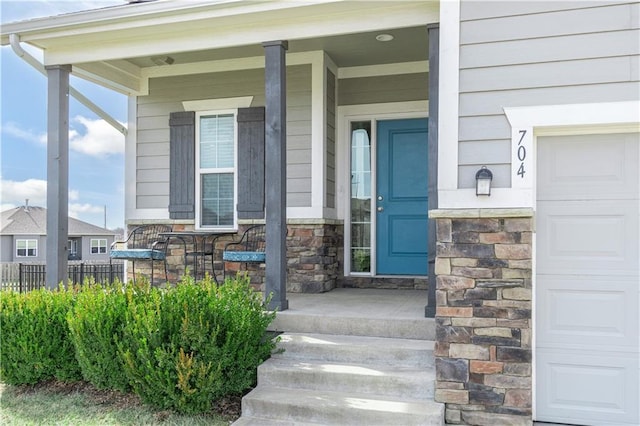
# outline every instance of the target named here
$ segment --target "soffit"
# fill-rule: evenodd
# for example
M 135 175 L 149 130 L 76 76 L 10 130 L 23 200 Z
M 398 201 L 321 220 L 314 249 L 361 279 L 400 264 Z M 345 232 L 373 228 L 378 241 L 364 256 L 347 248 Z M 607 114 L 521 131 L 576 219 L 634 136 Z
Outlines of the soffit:
M 383 31 L 377 31 L 310 39 L 290 40 L 288 53 L 297 53 L 322 50 L 326 52 L 338 67 L 347 67 L 404 62 L 421 61 L 428 59 L 428 46 L 426 25 L 420 27 L 388 29 L 383 32 L 393 35 L 394 39 L 389 42 L 378 42 L 375 37 Z M 264 48 L 260 45 L 254 45 L 186 52 L 167 52 L 166 54 L 175 60 L 174 64 L 182 64 L 208 61 L 255 57 L 264 55 Z M 133 58 L 128 58 L 127 61 L 141 68 L 155 66 L 150 56 L 141 56 Z

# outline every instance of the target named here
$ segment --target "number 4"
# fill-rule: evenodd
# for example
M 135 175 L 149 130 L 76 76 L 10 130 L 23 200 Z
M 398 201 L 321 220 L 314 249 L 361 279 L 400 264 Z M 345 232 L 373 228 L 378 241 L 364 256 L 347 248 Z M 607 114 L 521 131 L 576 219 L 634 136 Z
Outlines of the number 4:
M 525 171 L 524 167 L 524 163 L 521 163 L 517 172 L 517 176 L 518 175 L 522 178 L 524 178 Z

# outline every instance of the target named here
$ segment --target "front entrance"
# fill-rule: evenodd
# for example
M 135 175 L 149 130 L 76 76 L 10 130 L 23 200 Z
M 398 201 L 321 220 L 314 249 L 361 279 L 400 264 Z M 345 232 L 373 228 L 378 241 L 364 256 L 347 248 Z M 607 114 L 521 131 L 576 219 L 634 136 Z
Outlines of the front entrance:
M 407 119 L 352 121 L 350 125 L 351 138 L 350 163 L 351 188 L 350 195 L 350 225 L 347 232 L 349 246 L 351 275 L 386 276 L 426 276 L 428 272 L 428 201 L 427 161 L 428 143 L 427 136 L 428 118 L 407 118 Z
M 427 209 L 427 119 L 381 120 L 377 124 L 377 193 L 375 202 L 376 208 L 376 240 L 377 244 L 376 271 L 378 275 L 427 275 Z
M 637 425 L 640 421 L 640 369 L 639 303 L 640 295 L 640 224 L 639 133 L 538 137 L 537 222 L 536 329 L 536 418 L 542 421 L 586 425 Z

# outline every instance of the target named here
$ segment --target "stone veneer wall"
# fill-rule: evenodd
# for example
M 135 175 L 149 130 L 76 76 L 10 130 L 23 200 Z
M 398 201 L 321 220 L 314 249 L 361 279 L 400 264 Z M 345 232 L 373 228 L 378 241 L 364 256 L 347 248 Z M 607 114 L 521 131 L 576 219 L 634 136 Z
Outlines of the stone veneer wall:
M 287 291 L 305 293 L 318 293 L 328 291 L 336 287 L 337 278 L 340 271 L 339 247 L 343 245 L 342 232 L 343 228 L 342 221 L 290 220 L 288 224 L 287 243 L 288 273 Z M 184 251 L 184 246 L 178 239 L 173 239 L 169 247 L 167 258 L 170 282 L 177 282 L 185 272 Z M 233 274 L 239 270 L 246 271 L 251 279 L 251 284 L 258 290 L 264 290 L 264 264 L 249 264 L 227 263 L 227 272 Z M 149 261 L 136 261 L 136 274 L 144 274 L 149 276 L 151 272 L 151 265 Z M 156 262 L 154 266 L 156 283 L 164 280 L 164 270 L 161 262 Z M 194 230 L 194 224 L 173 223 L 173 231 Z M 232 240 L 232 236 L 218 238 L 216 245 L 216 250 L 223 250 L 225 244 Z M 244 222 L 239 225 L 237 240 L 253 222 Z M 219 280 L 222 280 L 222 264 L 219 260 L 215 267 Z M 211 271 L 210 260 L 206 259 L 207 272 Z M 129 231 L 138 225 L 130 224 Z M 131 274 L 131 262 L 129 262 L 129 274 Z M 193 271 L 193 265 L 189 264 L 188 267 Z
M 319 293 L 329 291 L 335 288 L 340 270 L 339 264 L 338 249 L 343 243 L 343 226 L 341 221 L 324 220 L 320 224 L 314 221 L 292 220 L 288 222 L 287 251 L 288 272 L 287 281 L 287 291 L 299 293 Z
M 437 237 L 436 278 L 436 401 L 446 403 L 446 421 L 450 424 L 491 425 L 501 424 L 518 425 L 530 425 L 532 421 L 532 249 L 533 219 L 531 210 L 483 210 L 437 210 L 430 212 L 430 217 L 436 221 Z

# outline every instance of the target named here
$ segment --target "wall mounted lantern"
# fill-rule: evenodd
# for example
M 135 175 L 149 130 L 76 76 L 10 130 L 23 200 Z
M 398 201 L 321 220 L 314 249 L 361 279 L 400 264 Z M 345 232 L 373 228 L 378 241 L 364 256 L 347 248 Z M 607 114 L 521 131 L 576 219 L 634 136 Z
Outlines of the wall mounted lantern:
M 480 170 L 476 174 L 475 178 L 476 178 L 476 196 L 482 195 L 491 196 L 491 184 L 493 176 L 492 172 L 485 166 L 482 166 Z

